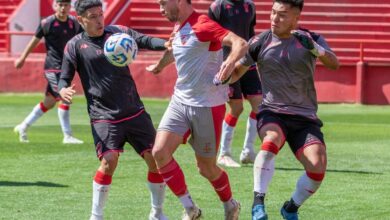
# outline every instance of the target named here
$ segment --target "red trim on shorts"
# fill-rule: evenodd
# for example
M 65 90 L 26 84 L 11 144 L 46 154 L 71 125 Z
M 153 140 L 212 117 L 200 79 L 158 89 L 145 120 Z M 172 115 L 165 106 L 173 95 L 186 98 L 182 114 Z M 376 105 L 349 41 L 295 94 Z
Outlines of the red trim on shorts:
M 44 106 L 43 102 L 41 102 L 39 103 L 41 111 L 45 113 L 46 112 L 49 110 Z
M 323 144 L 320 140 L 317 140 L 307 143 L 298 149 L 295 154 L 295 157 L 299 160 L 300 155 L 303 153 L 304 149 L 310 146 L 315 144 L 319 144 L 325 147 L 326 147 L 324 143 Z
M 237 123 L 238 119 L 238 118 L 235 117 L 229 113 L 225 116 L 224 120 L 225 122 L 225 123 L 232 127 L 235 127 Z
M 68 111 L 70 107 L 69 105 L 61 104 L 57 107 L 63 110 Z
M 189 136 L 190 136 L 191 132 L 191 131 L 192 130 L 188 129 L 183 136 L 183 140 L 182 144 L 186 144 Z
M 94 178 L 94 181 L 99 184 L 104 185 L 110 185 L 112 182 L 112 176 L 102 173 L 104 172 L 98 171 L 97 171 Z
M 252 94 L 248 94 L 244 95 L 244 97 L 247 101 L 248 99 L 249 98 L 256 97 L 261 96 L 262 96 L 262 95 L 261 91 L 260 93 Z
M 324 179 L 325 173 L 314 173 L 306 171 L 306 175 L 311 179 L 315 181 L 322 181 Z
M 105 152 L 98 155 L 97 156 L 99 159 L 100 161 L 104 155 L 110 152 L 116 152 L 121 153 L 124 151 L 122 150 L 107 150 L 109 151 L 105 151 Z
M 94 120 L 93 119 L 92 124 L 104 122 L 114 124 L 122 122 L 128 120 L 130 120 L 138 116 L 144 112 L 145 112 L 145 109 L 143 109 L 141 110 L 134 115 L 118 120 Z
M 277 145 L 270 141 L 267 141 L 263 142 L 261 146 L 261 150 L 267 151 L 275 154 L 276 155 L 277 155 L 279 151 L 279 147 Z
M 163 178 L 159 173 L 155 173 L 148 171 L 148 175 L 147 178 L 149 182 L 154 183 L 162 183 L 164 182 Z
M 59 73 L 61 72 L 61 70 L 53 69 L 45 69 L 44 72 L 48 72 Z
M 256 66 L 257 65 L 251 65 L 248 69 L 247 71 L 253 70 L 257 69 Z
M 256 116 L 258 114 L 252 111 L 251 112 L 249 116 L 250 118 L 256 120 Z
M 216 146 L 215 144 L 216 151 L 217 153 L 220 142 L 222 131 L 222 123 L 224 119 L 225 111 L 226 113 L 226 107 L 224 103 L 223 105 L 215 106 L 216 107 L 211 107 L 213 121 L 214 127 L 215 136 L 216 140 Z

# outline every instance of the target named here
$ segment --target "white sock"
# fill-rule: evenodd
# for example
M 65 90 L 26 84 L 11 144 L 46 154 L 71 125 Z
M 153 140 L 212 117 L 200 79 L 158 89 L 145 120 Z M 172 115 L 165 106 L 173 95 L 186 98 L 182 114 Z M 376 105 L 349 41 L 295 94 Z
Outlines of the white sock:
M 69 107 L 68 105 L 60 104 L 60 106 L 58 108 L 58 116 L 64 136 L 67 135 L 72 135 L 72 133 L 70 123 Z
M 298 180 L 296 185 L 296 189 L 294 193 L 293 194 L 292 198 L 295 203 L 300 206 L 301 205 L 312 195 L 315 193 L 320 186 L 322 182 L 323 181 L 316 181 L 312 179 L 307 176 L 306 171 Z
M 245 139 L 244 144 L 243 151 L 248 152 L 254 152 L 254 143 L 256 139 L 257 135 L 257 120 L 250 117 L 248 117 L 246 131 Z
M 233 127 L 227 124 L 224 119 L 224 121 L 223 122 L 221 140 L 220 148 L 220 155 L 231 155 L 231 145 L 234 133 L 234 131 L 235 127 Z
M 92 210 L 92 214 L 98 216 L 103 216 L 103 211 L 105 204 L 106 200 L 107 200 L 111 184 L 109 185 L 103 185 L 99 184 L 94 181 L 93 182 L 93 193 Z
M 165 190 L 166 186 L 165 182 L 159 183 L 154 183 L 147 181 L 148 187 L 151 193 L 151 204 L 152 208 L 157 209 L 162 209 L 165 196 Z
M 192 207 L 194 207 L 194 203 L 193 202 L 190 194 L 188 193 L 185 194 L 179 197 L 180 200 L 183 206 L 186 210 Z
M 271 152 L 262 150 L 257 154 L 254 164 L 254 168 L 253 172 L 254 178 L 254 191 L 260 193 L 266 193 L 268 189 L 268 187 L 272 179 L 274 172 L 275 154 Z
M 40 103 L 36 105 L 30 113 L 24 120 L 20 125 L 21 125 L 21 129 L 26 129 L 30 126 L 41 117 L 44 113 L 44 111 L 42 111 L 41 106 L 42 104 Z

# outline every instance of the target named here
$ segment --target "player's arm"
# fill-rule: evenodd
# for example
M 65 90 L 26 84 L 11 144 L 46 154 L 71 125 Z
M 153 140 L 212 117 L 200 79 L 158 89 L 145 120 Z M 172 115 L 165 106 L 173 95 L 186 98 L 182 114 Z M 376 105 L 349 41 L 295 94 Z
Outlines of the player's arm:
M 231 48 L 231 52 L 222 64 L 218 73 L 215 78 L 219 80 L 222 82 L 227 81 L 235 67 L 235 63 L 245 55 L 248 49 L 248 45 L 246 41 L 232 32 L 229 32 L 223 39 L 222 43 L 224 46 L 228 46 Z
M 127 31 L 129 35 L 133 37 L 136 41 L 139 48 L 141 49 L 145 49 L 157 51 L 161 51 L 166 49 L 165 44 L 166 40 L 159 38 L 146 35 L 131 29 L 128 29 Z
M 76 69 L 76 58 L 74 48 L 68 41 L 67 45 L 64 50 L 64 55 L 62 63 L 60 79 L 59 78 L 58 89 L 59 93 L 62 99 L 67 102 L 70 103 L 72 102 L 72 98 L 73 96 L 76 92 L 74 88 L 74 85 L 70 85 L 74 77 Z
M 229 83 L 233 83 L 240 79 L 249 69 L 250 66 L 247 66 L 243 64 L 239 61 L 237 63 L 236 61 L 235 67 L 231 75 L 231 78 Z
M 325 67 L 326 67 L 333 70 L 337 70 L 339 67 L 339 62 L 337 57 L 329 47 L 323 38 L 321 37 L 318 38 L 317 42 L 313 40 L 313 39 L 309 33 L 305 31 L 299 30 L 293 30 L 292 33 L 302 45 L 304 47 L 307 49 L 323 63 Z
M 156 64 L 153 64 L 146 67 L 146 70 L 154 74 L 158 74 L 159 73 L 167 66 L 175 61 L 174 58 L 172 50 L 166 50 L 163 55 Z
M 30 40 L 30 41 L 18 59 L 16 59 L 14 64 L 15 68 L 19 69 L 23 67 L 25 60 L 28 56 L 38 44 L 41 39 L 35 36 Z

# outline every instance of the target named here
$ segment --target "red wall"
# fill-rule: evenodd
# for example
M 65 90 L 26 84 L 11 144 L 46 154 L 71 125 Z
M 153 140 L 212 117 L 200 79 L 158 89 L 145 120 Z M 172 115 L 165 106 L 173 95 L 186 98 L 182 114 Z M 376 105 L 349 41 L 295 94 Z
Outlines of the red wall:
M 361 102 L 364 104 L 390 104 L 390 64 L 371 64 L 365 66 L 366 73 L 362 74 L 361 86 L 358 85 L 356 65 L 348 64 L 343 64 L 338 71 L 329 71 L 321 65 L 317 65 L 317 70 L 315 74 L 315 81 L 317 92 L 319 102 L 334 103 L 350 103 Z M 40 55 L 33 55 L 26 61 L 25 66 L 20 70 L 16 70 L 13 66 L 15 57 L 0 57 L 0 92 L 44 92 L 46 87 L 46 81 L 43 74 L 43 66 L 44 56 Z M 136 82 L 138 90 L 141 96 L 150 97 L 169 97 L 172 93 L 176 76 L 175 65 L 168 66 L 163 72 L 156 76 L 150 73 L 145 71 L 145 67 L 153 63 L 158 55 L 143 54 L 130 66 L 133 78 Z M 80 94 L 82 90 L 78 77 L 75 78 L 76 89 Z

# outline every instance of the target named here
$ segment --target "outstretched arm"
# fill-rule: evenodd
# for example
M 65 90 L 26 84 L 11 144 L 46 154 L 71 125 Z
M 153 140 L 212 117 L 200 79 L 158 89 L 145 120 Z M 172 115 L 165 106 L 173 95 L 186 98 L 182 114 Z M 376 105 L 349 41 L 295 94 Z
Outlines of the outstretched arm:
M 166 50 L 163 55 L 160 59 L 156 64 L 148 65 L 150 66 L 146 67 L 146 70 L 154 74 L 158 74 L 159 73 L 169 64 L 174 62 L 174 57 L 172 51 L 173 50 Z
M 248 49 L 248 45 L 246 41 L 232 32 L 229 32 L 224 38 L 222 42 L 223 45 L 231 47 L 231 51 L 227 58 L 226 59 L 222 64 L 219 71 L 216 76 L 216 80 L 218 80 L 221 82 L 225 82 L 230 76 L 235 67 L 235 63 L 244 56 Z
M 14 64 L 15 68 L 19 69 L 23 67 L 25 60 L 32 51 L 38 44 L 40 40 L 41 39 L 34 36 L 30 41 L 22 53 L 20 57 L 17 60 L 16 59 Z

